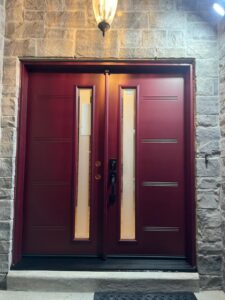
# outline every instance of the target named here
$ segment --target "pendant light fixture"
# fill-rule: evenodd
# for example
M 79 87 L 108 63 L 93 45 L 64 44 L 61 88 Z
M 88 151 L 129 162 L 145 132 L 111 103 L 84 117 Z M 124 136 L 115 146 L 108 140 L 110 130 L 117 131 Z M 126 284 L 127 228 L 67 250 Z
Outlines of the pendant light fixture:
M 110 28 L 111 25 L 116 12 L 117 4 L 118 0 L 92 0 L 93 7 L 94 13 L 99 29 L 102 31 L 104 37 L 106 31 Z

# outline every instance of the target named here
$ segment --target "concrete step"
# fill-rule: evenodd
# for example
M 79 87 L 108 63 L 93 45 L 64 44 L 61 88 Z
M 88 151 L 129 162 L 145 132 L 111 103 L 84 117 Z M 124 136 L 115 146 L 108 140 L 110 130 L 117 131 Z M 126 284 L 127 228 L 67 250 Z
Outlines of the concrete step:
M 70 293 L 48 292 L 33 292 L 27 291 L 29 292 L 13 291 L 0 291 L 0 299 L 5 300 L 45 300 L 43 299 L 52 300 L 94 300 L 94 294 L 92 293 Z M 199 300 L 225 300 L 225 294 L 221 291 L 209 291 L 205 292 L 195 293 L 196 298 Z
M 98 272 L 76 271 L 9 271 L 7 278 L 7 289 L 13 291 L 28 291 L 59 292 L 91 293 L 101 291 L 129 291 L 152 292 L 156 291 L 161 292 L 169 292 L 182 291 L 199 292 L 199 277 L 198 273 L 166 272 Z

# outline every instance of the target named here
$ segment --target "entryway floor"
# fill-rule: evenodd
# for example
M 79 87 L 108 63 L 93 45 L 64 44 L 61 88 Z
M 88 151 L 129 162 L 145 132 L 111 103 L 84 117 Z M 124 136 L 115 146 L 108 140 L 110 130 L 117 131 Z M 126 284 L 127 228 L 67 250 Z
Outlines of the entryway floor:
M 10 300 L 14 299 L 19 300 L 41 300 L 45 299 L 52 300 L 93 300 L 94 298 L 94 294 L 92 293 L 67 293 L 39 292 L 30 292 L 10 291 L 0 291 L 0 299 L 3 300 Z M 225 300 L 225 294 L 221 291 L 208 291 L 204 292 L 196 293 L 195 294 L 198 300 L 210 300 L 214 299 L 219 300 Z

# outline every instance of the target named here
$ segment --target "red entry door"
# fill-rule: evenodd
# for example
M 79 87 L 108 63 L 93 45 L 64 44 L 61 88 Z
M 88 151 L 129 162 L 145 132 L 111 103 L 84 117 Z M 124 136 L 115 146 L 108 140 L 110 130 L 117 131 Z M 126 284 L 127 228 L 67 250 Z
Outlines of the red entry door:
M 110 255 L 180 256 L 185 257 L 185 178 L 184 161 L 185 157 L 184 140 L 184 80 L 182 76 L 176 76 L 157 74 L 114 74 L 108 75 L 98 74 L 46 73 L 30 73 L 28 94 L 27 147 L 25 193 L 23 254 L 36 255 Z M 105 90 L 105 83 L 107 79 L 109 89 Z M 108 188 L 104 193 L 104 186 Z
M 100 222 L 100 203 L 97 199 L 102 199 L 101 184 L 102 180 L 97 175 L 101 173 L 103 152 L 102 143 L 104 116 L 103 112 L 104 96 L 104 74 L 39 73 L 30 73 L 28 94 L 27 147 L 25 190 L 24 229 L 23 242 L 23 254 L 44 255 L 50 254 L 57 255 L 96 254 L 100 254 L 100 238 L 98 233 L 101 229 Z M 86 202 L 82 203 L 82 194 Z M 86 217 L 87 221 L 81 222 Z M 80 211 L 85 217 L 81 216 Z
M 184 160 L 185 156 L 184 141 L 184 77 L 158 74 L 151 75 L 147 74 L 111 74 L 109 80 L 109 158 L 116 158 L 118 162 L 117 187 L 117 193 L 115 203 L 108 206 L 108 237 L 107 242 L 109 254 L 149 255 L 154 256 L 185 256 L 185 191 Z

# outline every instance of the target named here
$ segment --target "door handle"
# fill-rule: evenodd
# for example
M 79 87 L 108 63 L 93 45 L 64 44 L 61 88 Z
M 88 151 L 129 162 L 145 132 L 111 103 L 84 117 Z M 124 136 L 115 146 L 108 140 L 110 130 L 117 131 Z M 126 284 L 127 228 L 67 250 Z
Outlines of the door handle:
M 112 205 L 115 203 L 116 199 L 116 189 L 117 171 L 117 160 L 115 159 L 110 159 L 109 162 L 109 181 L 110 189 L 109 200 L 109 204 Z

